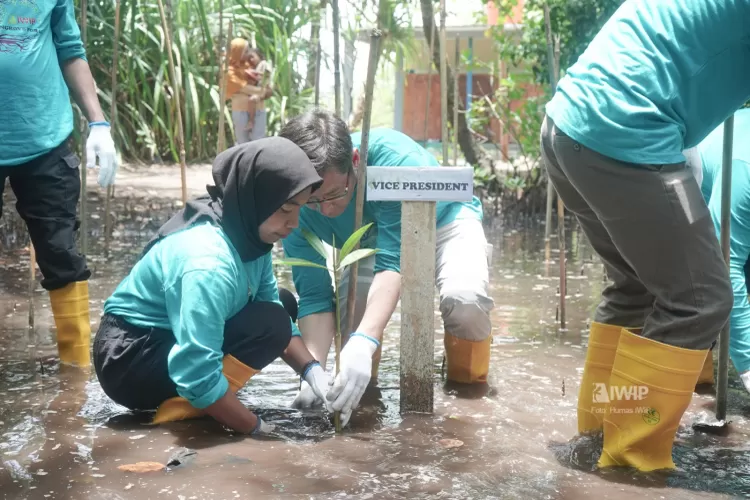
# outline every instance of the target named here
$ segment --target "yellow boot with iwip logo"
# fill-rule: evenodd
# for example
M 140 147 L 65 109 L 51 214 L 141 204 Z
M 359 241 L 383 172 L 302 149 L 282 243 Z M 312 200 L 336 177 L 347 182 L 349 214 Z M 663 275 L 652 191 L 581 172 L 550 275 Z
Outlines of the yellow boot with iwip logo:
M 603 420 L 604 448 L 598 463 L 598 467 L 627 466 L 646 472 L 661 469 L 674 469 L 672 450 L 674 438 L 682 416 L 690 403 L 695 385 L 709 350 L 694 350 L 676 347 L 645 338 L 626 329 L 622 329 L 607 389 L 608 402 Z

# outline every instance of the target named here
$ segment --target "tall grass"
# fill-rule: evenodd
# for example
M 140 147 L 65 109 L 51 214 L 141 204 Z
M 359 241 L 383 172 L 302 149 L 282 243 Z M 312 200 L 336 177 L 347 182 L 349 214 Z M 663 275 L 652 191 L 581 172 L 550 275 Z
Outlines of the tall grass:
M 177 162 L 179 157 L 177 138 L 174 90 L 168 84 L 168 60 L 157 1 L 149 0 L 122 0 L 122 22 L 119 44 L 117 107 L 115 141 L 123 157 L 130 160 Z M 219 29 L 219 0 L 172 0 L 166 8 L 171 12 L 172 30 L 172 52 L 174 57 L 176 78 L 180 83 L 186 157 L 189 162 L 211 159 L 216 153 L 220 107 L 218 74 L 220 61 L 216 58 Z M 232 20 L 233 31 L 228 37 L 242 36 L 249 39 L 254 32 L 257 45 L 273 63 L 275 68 L 274 95 L 267 102 L 269 135 L 275 133 L 280 123 L 281 101 L 285 98 L 286 115 L 292 115 L 305 108 L 310 101 L 311 89 L 302 90 L 304 80 L 296 66 L 300 54 L 307 54 L 307 33 L 302 28 L 309 22 L 313 3 L 308 0 L 265 0 L 251 4 L 236 0 L 223 0 L 223 18 Z M 111 82 L 114 36 L 115 2 L 98 0 L 88 4 L 88 24 L 87 57 L 98 86 L 100 100 L 104 109 L 109 109 L 112 101 Z M 233 143 L 230 110 L 225 111 L 226 132 L 229 144 Z M 80 0 L 76 0 L 76 8 L 80 10 Z

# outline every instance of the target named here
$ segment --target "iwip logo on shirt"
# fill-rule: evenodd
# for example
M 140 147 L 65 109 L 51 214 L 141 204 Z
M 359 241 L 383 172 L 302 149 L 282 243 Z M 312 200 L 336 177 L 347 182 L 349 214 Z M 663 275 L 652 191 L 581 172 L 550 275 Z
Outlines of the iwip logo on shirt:
M 28 50 L 31 41 L 38 36 L 39 30 L 36 28 L 37 20 L 36 14 L 40 11 L 35 0 L 0 0 L 0 53 L 16 53 Z

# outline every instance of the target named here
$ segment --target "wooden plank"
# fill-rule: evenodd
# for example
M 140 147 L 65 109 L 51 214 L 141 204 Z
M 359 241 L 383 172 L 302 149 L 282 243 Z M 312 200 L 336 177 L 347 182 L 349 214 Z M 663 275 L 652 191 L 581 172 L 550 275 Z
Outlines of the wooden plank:
M 435 258 L 425 258 L 425 254 L 433 256 L 436 243 L 436 202 L 402 202 L 401 257 L 402 291 L 401 300 L 400 375 L 400 413 L 412 413 L 416 412 L 433 413 L 433 375 L 435 317 L 434 312 L 434 288 Z

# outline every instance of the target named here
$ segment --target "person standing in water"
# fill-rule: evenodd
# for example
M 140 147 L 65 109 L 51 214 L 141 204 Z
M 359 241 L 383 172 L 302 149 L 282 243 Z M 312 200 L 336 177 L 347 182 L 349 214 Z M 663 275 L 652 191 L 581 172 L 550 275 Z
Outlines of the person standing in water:
M 613 282 L 605 289 L 592 323 L 578 400 L 578 432 L 603 431 L 604 444 L 598 467 L 627 466 L 643 471 L 676 468 L 672 456 L 674 436 L 692 395 L 712 343 L 716 340 L 732 309 L 732 289 L 711 218 L 698 185 L 685 163 L 684 150 L 695 146 L 750 98 L 750 46 L 747 27 L 750 0 L 626 0 L 599 31 L 582 55 L 561 80 L 551 101 L 547 105 L 541 132 L 542 155 L 551 181 L 568 210 L 575 215 Z M 608 397 L 595 403 L 592 391 L 605 384 Z M 622 394 L 638 394 L 640 398 L 624 398 Z
M 100 168 L 98 182 L 103 188 L 114 183 L 117 166 L 117 156 L 109 125 L 103 114 L 76 20 L 73 0 L 0 2 L 0 95 L 3 101 L 0 125 L 0 196 L 8 178 L 17 200 L 16 209 L 27 226 L 42 276 L 41 286 L 48 291 L 56 329 L 57 350 L 61 364 L 90 367 L 90 339 L 91 335 L 88 281 L 91 275 L 84 256 L 76 248 L 76 233 L 79 223 L 76 212 L 81 188 L 79 160 L 70 144 L 74 121 L 70 95 L 90 124 L 85 144 L 88 168 L 94 168 L 98 157 Z M 20 30 L 15 20 L 23 18 L 34 24 L 32 28 Z
M 303 151 L 285 138 L 272 137 L 233 147 L 217 155 L 213 165 L 214 186 L 208 186 L 209 195 L 191 201 L 160 228 L 130 272 L 104 304 L 104 313 L 94 343 L 94 366 L 103 391 L 115 402 L 133 410 L 156 410 L 154 424 L 206 415 L 237 431 L 254 434 L 271 432 L 272 428 L 238 401 L 236 393 L 257 373 L 280 356 L 324 399 L 332 379 L 307 350 L 290 315 L 297 313 L 281 303 L 270 256 L 273 244 L 297 227 L 300 209 L 322 181 Z

